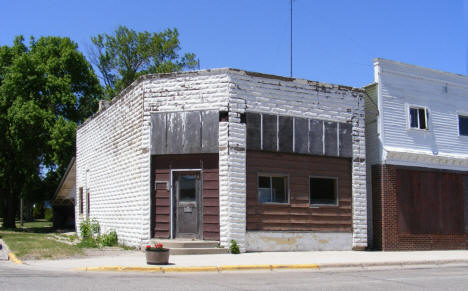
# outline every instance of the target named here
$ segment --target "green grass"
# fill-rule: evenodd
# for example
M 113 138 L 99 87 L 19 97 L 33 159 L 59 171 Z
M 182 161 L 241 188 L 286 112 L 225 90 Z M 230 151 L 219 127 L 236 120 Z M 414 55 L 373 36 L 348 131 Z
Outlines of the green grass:
M 0 238 L 2 238 L 11 250 L 13 252 L 21 259 L 53 259 L 64 258 L 83 254 L 82 250 L 76 246 L 57 241 L 53 237 L 54 233 L 52 227 L 52 223 L 45 220 L 37 220 L 30 222 L 24 222 L 24 226 L 22 228 L 18 220 L 16 223 L 17 229 L 10 229 L 0 228 Z
M 28 232 L 38 232 L 43 233 L 52 232 L 53 230 L 53 223 L 44 219 L 39 219 L 31 222 L 24 222 L 22 227 L 19 221 L 16 221 L 16 226 L 18 230 L 22 230 Z
M 18 231 L 19 232 L 0 230 L 0 235 L 12 252 L 13 252 L 21 259 L 54 259 L 70 257 L 83 254 L 82 250 L 76 246 L 56 241 L 56 240 L 52 238 L 52 234 L 48 233 L 37 233 Z
M 22 228 L 18 220 L 16 223 L 17 229 L 7 229 L 0 227 L 0 239 L 1 237 L 9 247 L 11 251 L 15 253 L 21 260 L 40 259 L 57 259 L 71 257 L 79 255 L 84 255 L 83 248 L 93 248 L 97 247 L 96 242 L 90 243 L 86 241 L 80 242 L 76 245 L 71 245 L 57 240 L 63 240 L 71 242 L 78 242 L 79 239 L 76 234 L 70 236 L 63 234 L 59 234 L 55 233 L 52 227 L 52 223 L 43 219 L 30 222 L 25 222 Z M 119 245 L 123 250 L 132 250 L 136 248 Z M 2 219 L 0 217 L 0 226 L 1 226 Z
M 44 219 L 35 219 L 37 220 L 26 222 L 25 220 L 22 227 L 19 220 L 16 221 L 16 229 L 10 229 L 8 230 L 17 231 L 36 232 L 43 233 L 52 232 L 53 230 L 53 223 Z M 0 218 L 0 230 L 5 230 L 5 228 L 1 227 L 3 220 L 4 219 Z

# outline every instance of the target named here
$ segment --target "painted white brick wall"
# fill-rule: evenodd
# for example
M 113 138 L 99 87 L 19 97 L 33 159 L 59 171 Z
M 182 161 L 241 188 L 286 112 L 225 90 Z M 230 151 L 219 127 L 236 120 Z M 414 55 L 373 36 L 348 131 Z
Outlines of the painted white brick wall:
M 150 169 L 151 137 L 151 112 L 171 112 L 195 110 L 229 110 L 229 122 L 221 122 L 219 126 L 220 229 L 220 241 L 223 246 L 228 246 L 232 238 L 239 243 L 241 250 L 245 252 L 246 222 L 246 127 L 240 121 L 239 114 L 248 111 L 271 113 L 353 123 L 353 247 L 364 247 L 366 243 L 366 224 L 365 151 L 364 128 L 364 105 L 362 92 L 350 88 L 302 80 L 280 80 L 230 69 L 211 70 L 161 75 L 149 75 L 141 78 L 114 100 L 111 106 L 81 126 L 77 133 L 77 187 L 89 188 L 91 195 L 91 217 L 99 220 L 104 231 L 115 228 L 121 242 L 131 245 L 138 245 L 150 239 L 150 212 L 151 174 Z M 82 219 L 77 215 L 77 226 Z
M 252 112 L 271 113 L 290 116 L 304 117 L 341 122 L 351 122 L 353 127 L 352 189 L 353 225 L 353 249 L 364 249 L 367 245 L 367 207 L 366 174 L 364 96 L 364 92 L 353 88 L 298 79 L 292 81 L 288 78 L 273 78 L 241 71 L 231 72 L 232 83 L 236 85 L 232 89 L 230 101 L 230 107 Z
M 230 80 L 226 70 L 220 69 L 216 70 L 189 72 L 178 74 L 174 74 L 170 77 L 162 78 L 148 76 L 144 84 L 145 107 L 144 114 L 145 124 L 148 123 L 151 127 L 151 113 L 162 112 L 174 112 L 200 110 L 210 110 L 227 111 L 228 109 Z M 219 126 L 219 182 L 220 191 L 219 195 L 220 207 L 220 242 L 223 246 L 227 246 L 231 238 L 231 214 L 229 210 L 231 201 L 230 194 L 231 192 L 230 183 L 228 147 L 228 132 L 227 123 L 221 122 Z M 149 144 L 151 140 L 151 130 L 150 129 L 146 137 Z M 148 217 L 149 222 L 151 218 L 149 212 Z
M 147 174 L 146 168 L 148 153 L 148 146 L 142 143 L 142 112 L 143 108 L 142 87 L 140 83 L 136 86 L 128 88 L 119 98 L 115 98 L 111 106 L 88 120 L 77 130 L 76 147 L 76 180 L 77 194 L 79 188 L 83 187 L 84 216 L 79 216 L 79 194 L 76 200 L 76 224 L 79 231 L 79 225 L 86 216 L 86 191 L 90 192 L 90 217 L 98 220 L 103 232 L 113 229 L 117 231 L 120 243 L 131 245 L 137 245 L 145 236 L 145 228 L 147 227 L 146 214 L 149 210 Z
M 138 246 L 150 239 L 151 213 L 150 204 L 151 182 L 151 113 L 164 111 L 169 112 L 189 110 L 227 110 L 228 102 L 229 78 L 222 71 L 214 73 L 207 71 L 193 73 L 173 74 L 161 77 L 148 75 L 136 81 L 133 85 L 113 100 L 111 106 L 82 125 L 77 132 L 77 193 L 80 186 L 90 190 L 90 217 L 98 220 L 104 232 L 113 229 L 117 231 L 121 243 Z M 79 203 L 75 208 L 77 229 L 86 216 L 86 189 L 84 196 L 85 216 L 79 216 Z

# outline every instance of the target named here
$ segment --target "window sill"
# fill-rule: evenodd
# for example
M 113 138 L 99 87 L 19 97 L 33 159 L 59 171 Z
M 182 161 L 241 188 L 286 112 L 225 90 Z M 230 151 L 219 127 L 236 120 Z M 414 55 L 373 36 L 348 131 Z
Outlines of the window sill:
M 411 128 L 407 128 L 407 131 L 410 132 L 428 133 L 430 133 L 432 132 L 428 129 Z
M 290 203 L 288 202 L 283 202 L 285 203 L 281 202 L 258 202 L 258 205 L 277 205 L 281 206 L 290 205 Z
M 339 204 L 337 203 L 335 204 L 311 204 L 310 203 L 309 208 L 334 208 L 339 207 Z

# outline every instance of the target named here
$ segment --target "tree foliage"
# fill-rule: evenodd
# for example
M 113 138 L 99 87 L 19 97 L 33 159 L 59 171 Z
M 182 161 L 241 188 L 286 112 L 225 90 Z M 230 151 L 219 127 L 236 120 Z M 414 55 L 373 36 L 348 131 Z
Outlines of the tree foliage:
M 159 33 L 152 33 L 145 31 L 141 32 L 137 32 L 124 26 L 119 26 L 112 35 L 104 34 L 99 34 L 91 39 L 94 45 L 94 50 L 91 51 L 92 63 L 98 68 L 106 90 L 106 94 L 109 98 L 115 95 L 132 83 L 135 79 L 141 75 L 151 73 L 164 73 L 196 68 L 197 62 L 193 53 L 187 53 L 182 56 L 179 55 L 180 49 L 179 34 L 177 29 L 168 29 Z
M 99 82 L 90 65 L 85 58 L 77 49 L 77 45 L 68 38 L 54 37 L 42 37 L 37 40 L 32 39 L 29 46 L 25 45 L 23 37 L 18 36 L 11 47 L 7 46 L 0 47 L 0 185 L 1 201 L 0 205 L 3 209 L 3 226 L 8 227 L 15 227 L 14 220 L 20 196 L 30 200 L 44 200 L 44 195 L 50 195 L 74 153 L 75 135 L 77 124 L 96 111 L 98 100 L 102 92 Z

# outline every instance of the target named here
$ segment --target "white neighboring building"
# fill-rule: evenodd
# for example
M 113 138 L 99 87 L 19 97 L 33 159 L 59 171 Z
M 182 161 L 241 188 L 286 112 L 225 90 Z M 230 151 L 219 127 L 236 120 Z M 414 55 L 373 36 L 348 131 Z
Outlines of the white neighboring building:
M 232 239 L 237 241 L 242 251 L 269 250 L 324 250 L 363 249 L 367 246 L 366 175 L 364 124 L 364 90 L 354 88 L 230 69 L 211 70 L 142 76 L 78 128 L 76 146 L 76 228 L 86 217 L 98 219 L 103 231 L 115 229 L 121 243 L 137 246 L 153 238 L 192 238 L 218 241 L 226 248 Z
M 468 217 L 467 175 L 468 167 L 468 77 L 383 59 L 374 59 L 375 83 L 366 87 L 369 97 L 366 101 L 366 131 L 369 207 L 369 217 L 373 222 L 373 230 L 370 223 L 369 235 L 373 235 L 373 244 L 375 248 L 386 250 L 415 249 L 439 249 L 466 248 Z

